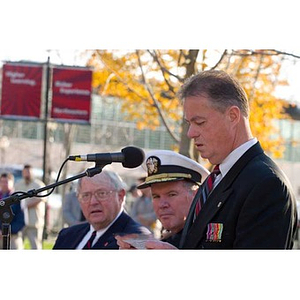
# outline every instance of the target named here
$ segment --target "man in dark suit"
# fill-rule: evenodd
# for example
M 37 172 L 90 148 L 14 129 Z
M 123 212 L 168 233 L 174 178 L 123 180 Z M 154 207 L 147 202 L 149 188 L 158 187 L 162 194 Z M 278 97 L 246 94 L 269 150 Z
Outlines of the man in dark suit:
M 269 157 L 265 154 L 258 141 L 252 135 L 249 122 L 249 108 L 247 96 L 240 84 L 233 78 L 222 71 L 211 70 L 202 72 L 192 77 L 185 82 L 179 93 L 184 105 L 184 116 L 189 126 L 187 136 L 194 140 L 194 144 L 202 157 L 218 167 L 208 190 L 208 181 L 202 184 L 201 196 L 196 197 L 191 206 L 185 225 L 179 247 L 185 249 L 292 249 L 297 226 L 296 200 L 289 181 L 283 173 Z M 150 248 L 170 249 L 175 248 L 166 243 L 150 241 L 146 246 Z M 199 212 L 195 213 L 198 201 L 202 202 L 202 207 Z
M 92 177 L 84 177 L 79 180 L 77 193 L 81 208 L 87 222 L 75 225 L 61 230 L 54 245 L 53 249 L 117 249 L 119 248 L 116 242 L 115 234 L 126 234 L 139 233 L 150 234 L 150 231 L 133 220 L 123 209 L 126 192 L 124 183 L 120 177 L 113 171 L 104 170 L 100 173 Z

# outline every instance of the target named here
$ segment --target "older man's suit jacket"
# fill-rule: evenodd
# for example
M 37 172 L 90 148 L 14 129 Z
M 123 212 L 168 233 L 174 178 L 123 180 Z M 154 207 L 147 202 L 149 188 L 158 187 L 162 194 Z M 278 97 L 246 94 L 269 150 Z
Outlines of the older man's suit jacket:
M 150 231 L 138 223 L 133 220 L 126 212 L 122 212 L 118 219 L 110 226 L 107 230 L 98 240 L 92 248 L 93 249 L 119 249 L 114 234 L 119 233 L 124 233 L 128 234 L 135 233 L 141 233 L 150 234 Z M 90 224 L 86 222 L 84 223 L 65 228 L 61 230 L 54 245 L 53 249 L 75 249 L 90 229 Z
M 250 249 L 292 249 L 297 225 L 297 219 L 296 202 L 289 181 L 276 165 L 263 151 L 259 143 L 252 147 L 239 159 L 211 193 L 195 221 L 191 220 L 193 213 L 194 201 L 188 217 L 180 245 L 184 249 Z

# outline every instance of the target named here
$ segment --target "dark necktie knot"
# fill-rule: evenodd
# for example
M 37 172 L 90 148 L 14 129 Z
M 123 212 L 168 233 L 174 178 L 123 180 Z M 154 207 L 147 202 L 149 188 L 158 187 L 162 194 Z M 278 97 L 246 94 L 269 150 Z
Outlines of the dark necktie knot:
M 93 232 L 91 236 L 83 248 L 84 249 L 90 249 L 92 248 L 92 244 L 96 236 L 96 233 L 98 232 L 94 231 Z
M 212 173 L 216 174 L 214 175 L 216 176 L 220 174 L 220 172 L 219 165 L 216 165 L 213 169 Z

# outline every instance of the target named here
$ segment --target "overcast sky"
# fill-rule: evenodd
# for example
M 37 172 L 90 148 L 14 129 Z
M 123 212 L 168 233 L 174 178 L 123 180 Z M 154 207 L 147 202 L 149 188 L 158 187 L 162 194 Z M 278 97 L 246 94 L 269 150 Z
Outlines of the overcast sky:
M 66 49 L 58 50 L 42 50 L 31 48 L 33 49 L 17 49 L 15 48 L 11 50 L 0 50 L 0 65 L 5 61 L 11 61 L 28 60 L 36 62 L 46 62 L 49 55 L 50 59 L 50 62 L 54 64 L 72 65 L 83 66 L 85 65 L 86 59 L 83 58 L 81 54 L 84 50 L 70 50 Z

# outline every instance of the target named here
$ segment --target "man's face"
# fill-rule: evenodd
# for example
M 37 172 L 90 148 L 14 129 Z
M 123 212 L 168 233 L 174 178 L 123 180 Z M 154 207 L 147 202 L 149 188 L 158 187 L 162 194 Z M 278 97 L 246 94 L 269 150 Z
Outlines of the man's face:
M 184 106 L 184 112 L 185 118 L 189 125 L 188 133 L 187 134 L 189 138 L 194 140 L 195 145 L 202 158 L 207 159 L 213 164 L 217 164 L 223 161 L 234 148 L 237 141 L 236 119 L 230 108 L 223 113 L 215 109 L 210 103 L 207 97 L 201 96 L 193 96 L 185 99 Z
M 87 221 L 97 230 L 102 229 L 108 226 L 115 218 L 119 212 L 121 208 L 124 197 L 125 192 L 123 190 L 118 192 L 112 185 L 109 179 L 106 175 L 101 173 L 95 181 L 94 178 L 83 178 L 81 183 L 81 187 L 79 191 L 79 197 L 80 199 L 80 194 L 83 195 L 88 193 L 92 193 L 92 196 L 89 202 L 84 203 L 80 201 L 80 205 L 83 213 Z M 105 192 L 109 192 L 103 199 L 97 200 L 94 195 L 95 191 Z
M 29 168 L 24 168 L 22 172 L 22 175 L 26 182 L 29 181 L 27 182 L 31 181 L 32 176 L 31 169 Z
M 154 209 L 157 216 L 160 221 L 165 229 L 170 230 L 175 233 L 180 231 L 184 226 L 185 221 L 191 204 L 196 191 L 192 191 L 190 187 L 188 187 L 184 181 L 175 181 L 171 182 L 156 183 L 151 185 L 153 204 Z
M 7 177 L 1 177 L 0 180 L 0 187 L 1 191 L 6 193 L 7 192 L 11 190 L 12 190 L 13 186 L 13 181 L 8 179 Z

